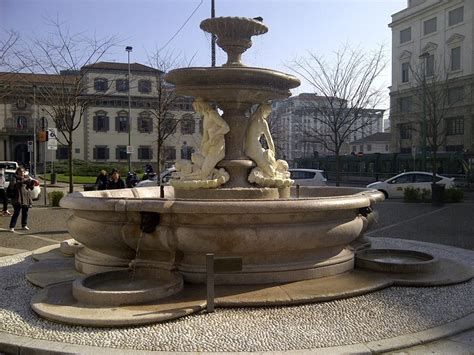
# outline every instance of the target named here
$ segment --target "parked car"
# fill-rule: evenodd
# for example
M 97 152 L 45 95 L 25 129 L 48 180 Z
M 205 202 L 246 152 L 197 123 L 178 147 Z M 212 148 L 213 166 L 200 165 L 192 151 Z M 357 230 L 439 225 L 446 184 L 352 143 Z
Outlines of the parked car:
M 432 173 L 419 171 L 403 172 L 382 182 L 375 182 L 368 185 L 367 188 L 376 189 L 384 193 L 386 198 L 403 198 L 404 194 L 404 189 L 411 188 L 427 189 L 431 190 L 432 178 Z M 436 183 L 445 185 L 446 188 L 455 187 L 454 178 L 450 178 L 439 175 L 436 175 Z
M 19 166 L 19 164 L 17 162 L 13 161 L 0 161 L 0 168 L 5 169 L 12 170 L 16 170 Z
M 322 186 L 327 185 L 327 179 L 325 175 L 324 170 L 308 169 L 301 169 L 289 169 L 291 179 L 295 181 L 294 185 L 305 186 Z
M 29 178 L 34 181 L 33 182 L 34 186 L 32 191 L 31 192 L 31 196 L 33 200 L 38 200 L 40 196 L 41 192 L 41 189 L 40 184 L 38 180 L 32 177 Z M 5 189 L 8 188 L 10 182 L 15 175 L 15 170 L 7 169 L 9 170 L 5 170 L 5 181 L 6 179 L 5 185 Z
M 176 171 L 176 169 L 174 168 L 169 168 L 164 171 L 160 174 L 161 180 L 161 185 L 168 185 L 172 175 L 172 173 Z M 157 186 L 157 177 L 156 173 L 153 177 L 146 180 L 141 181 L 135 185 L 137 186 L 135 187 L 142 187 Z

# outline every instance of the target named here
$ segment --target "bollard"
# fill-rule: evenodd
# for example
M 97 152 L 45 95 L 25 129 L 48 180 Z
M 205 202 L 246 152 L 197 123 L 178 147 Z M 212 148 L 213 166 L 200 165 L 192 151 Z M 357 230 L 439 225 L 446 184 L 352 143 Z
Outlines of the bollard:
M 214 311 L 214 294 L 215 290 L 214 285 L 214 255 L 213 253 L 210 253 L 206 254 L 206 266 L 207 278 L 206 282 L 207 288 L 207 312 L 210 313 Z

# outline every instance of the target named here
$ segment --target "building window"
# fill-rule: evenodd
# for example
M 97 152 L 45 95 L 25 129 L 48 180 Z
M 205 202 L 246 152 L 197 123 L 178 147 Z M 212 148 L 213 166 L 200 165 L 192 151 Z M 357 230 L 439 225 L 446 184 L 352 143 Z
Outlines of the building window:
M 405 43 L 411 41 L 411 27 L 405 29 L 400 31 L 400 44 Z
M 98 160 L 105 160 L 109 159 L 109 148 L 106 146 L 95 146 L 93 149 L 93 159 Z
M 453 71 L 460 70 L 461 68 L 461 49 L 460 47 L 456 47 L 451 49 L 450 65 L 450 69 Z
M 389 145 L 385 145 L 385 151 L 389 151 Z
M 433 33 L 437 31 L 437 19 L 435 16 L 434 18 L 427 20 L 423 22 L 423 34 L 426 35 Z
M 128 132 L 128 113 L 122 111 L 121 113 L 120 111 L 115 119 L 115 128 L 117 132 Z
M 402 83 L 405 83 L 409 81 L 409 63 L 407 62 L 405 62 L 401 64 L 401 77 Z
M 129 84 L 128 80 L 122 79 L 117 79 L 116 82 L 116 88 L 117 92 L 127 92 L 129 89 Z
M 412 110 L 412 101 L 413 101 L 411 96 L 407 96 L 409 97 L 402 97 L 398 99 L 399 112 L 411 112 Z
M 151 81 L 147 80 L 139 80 L 138 83 L 138 89 L 140 93 L 150 93 L 151 91 Z
M 462 22 L 464 21 L 463 13 L 464 15 L 464 9 L 463 7 L 459 7 L 459 8 L 449 11 L 448 16 L 448 26 L 452 26 Z
M 127 149 L 126 151 L 126 146 L 117 146 L 116 149 L 116 160 L 128 160 Z
M 162 123 L 162 126 L 164 134 L 174 134 L 176 131 L 176 120 L 174 119 L 174 115 L 167 113 Z
M 411 139 L 412 135 L 411 125 L 409 124 L 401 124 L 400 127 L 400 135 L 401 139 Z
M 138 149 L 138 159 L 143 160 L 151 160 L 153 155 L 152 152 L 151 147 L 149 146 L 140 146 Z
M 195 122 L 193 117 L 185 116 L 181 121 L 181 133 L 184 134 L 194 134 L 195 132 Z
M 425 58 L 425 73 L 427 77 L 430 77 L 434 75 L 435 69 L 434 55 L 432 53 Z
M 448 91 L 448 104 L 450 105 L 462 102 L 464 99 L 464 87 L 458 87 L 454 88 L 450 88 Z
M 194 148 L 190 146 L 188 146 L 186 141 L 184 141 L 182 146 L 181 149 L 181 159 L 187 160 L 191 160 L 192 153 L 194 153 Z
M 352 152 L 354 152 L 354 154 L 357 150 L 357 146 L 353 145 L 355 146 L 352 146 Z
M 27 117 L 23 116 L 17 116 L 16 123 L 16 128 L 19 130 L 27 130 L 28 126 L 28 121 Z
M 67 160 L 68 158 L 68 148 L 69 147 L 61 145 L 63 146 L 58 146 L 56 152 L 56 159 L 59 160 Z
M 176 159 L 176 148 L 172 146 L 165 146 L 164 149 L 164 157 L 166 161 L 175 161 Z
M 100 111 L 98 113 L 97 111 L 93 119 L 93 130 L 97 132 L 107 132 L 109 129 L 109 119 L 107 116 L 106 112 Z
M 149 114 L 145 112 L 146 113 L 141 113 L 138 119 L 138 131 L 141 133 L 151 133 L 153 130 L 152 119 L 149 115 Z
M 371 144 L 367 144 L 367 150 L 369 153 L 372 149 Z
M 94 81 L 94 89 L 97 91 L 105 92 L 108 88 L 108 80 L 104 78 L 96 78 Z
M 460 116 L 462 117 L 455 117 L 447 119 L 447 134 L 450 135 L 460 135 L 464 134 L 464 117 Z

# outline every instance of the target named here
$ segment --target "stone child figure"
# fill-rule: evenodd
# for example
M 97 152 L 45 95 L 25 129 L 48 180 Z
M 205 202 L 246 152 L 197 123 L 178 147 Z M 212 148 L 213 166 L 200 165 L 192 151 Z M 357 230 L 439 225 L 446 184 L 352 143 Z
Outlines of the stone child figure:
M 250 118 L 250 123 L 248 128 L 245 146 L 245 154 L 250 157 L 267 177 L 274 177 L 275 175 L 276 164 L 275 157 L 275 146 L 268 126 L 267 119 L 271 112 L 271 106 L 266 103 L 262 103 L 252 115 Z M 261 136 L 264 137 L 268 145 L 268 149 L 264 149 L 260 141 Z
M 187 160 L 183 160 L 177 161 L 175 165 L 176 169 L 171 182 L 172 186 L 184 189 L 215 188 L 223 184 L 229 180 L 229 174 L 222 168 L 217 170 L 215 165 L 225 157 L 225 136 L 230 130 L 228 125 L 216 111 L 206 102 L 198 98 L 193 104 L 195 110 L 203 115 L 203 134 L 200 152 L 191 154 L 191 161 Z
M 197 99 L 193 104 L 194 109 L 203 115 L 203 134 L 200 152 L 201 157 L 194 157 L 194 163 L 193 172 L 187 178 L 202 179 L 200 180 L 206 179 L 211 175 L 217 163 L 223 159 L 225 155 L 225 136 L 229 131 L 230 129 L 228 125 L 222 118 L 208 103 L 201 100 L 201 99 Z
M 252 170 L 249 176 L 249 182 L 254 183 L 266 187 L 286 187 L 291 186 L 292 182 L 289 176 L 288 165 L 284 160 L 276 160 L 275 155 L 275 146 L 268 126 L 267 119 L 271 112 L 271 106 L 266 103 L 262 103 L 250 117 L 250 123 L 248 127 L 245 145 L 245 154 L 251 158 L 256 163 L 257 167 Z M 268 150 L 263 147 L 260 140 L 263 135 L 268 145 Z

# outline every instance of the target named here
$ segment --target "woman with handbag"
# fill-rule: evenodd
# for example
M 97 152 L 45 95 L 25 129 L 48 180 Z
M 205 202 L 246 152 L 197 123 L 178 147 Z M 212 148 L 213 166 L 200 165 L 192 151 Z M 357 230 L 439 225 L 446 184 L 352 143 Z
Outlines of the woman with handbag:
M 16 171 L 15 175 L 10 182 L 10 184 L 14 190 L 14 194 L 12 199 L 12 203 L 14 210 L 10 223 L 9 228 L 9 232 L 14 232 L 17 220 L 21 211 L 21 225 L 24 230 L 29 230 L 29 227 L 27 225 L 29 208 L 32 204 L 32 200 L 30 192 L 34 186 L 33 182 L 28 175 L 26 177 L 25 171 L 23 167 L 18 167 Z

